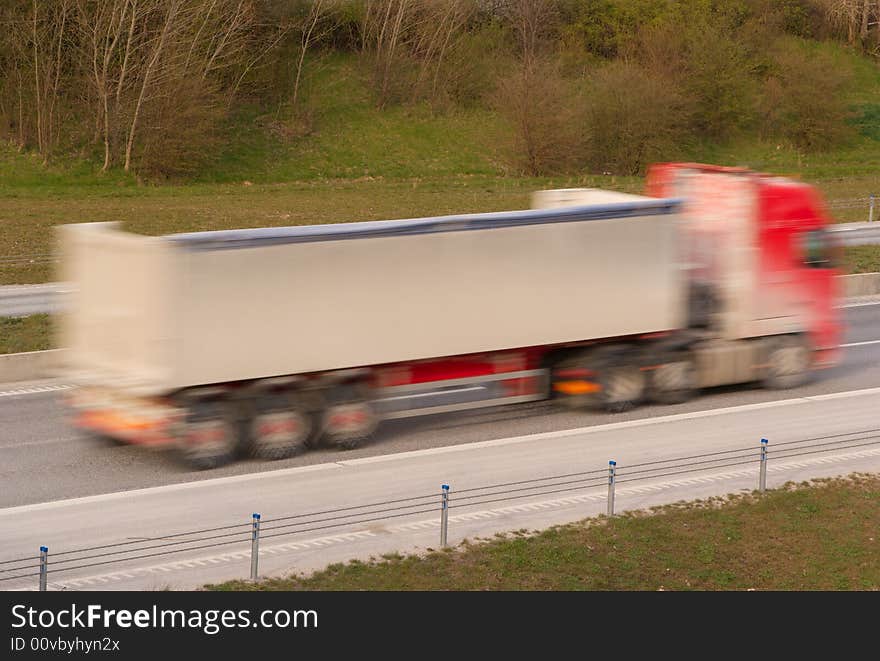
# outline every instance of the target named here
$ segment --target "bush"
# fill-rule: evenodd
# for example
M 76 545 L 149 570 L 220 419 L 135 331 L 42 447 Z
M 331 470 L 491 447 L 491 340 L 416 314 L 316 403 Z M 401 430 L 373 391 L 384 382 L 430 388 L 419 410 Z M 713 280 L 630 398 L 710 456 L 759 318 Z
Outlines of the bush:
M 189 78 L 179 81 L 174 93 L 157 98 L 145 110 L 143 126 L 147 128 L 140 143 L 136 144 L 134 156 L 139 172 L 148 177 L 176 178 L 194 174 L 217 158 L 221 141 L 228 136 L 222 135 L 226 113 L 226 105 L 222 95 L 207 82 Z
M 639 66 L 618 61 L 596 71 L 590 78 L 585 99 L 585 113 L 588 130 L 588 164 L 593 171 L 627 175 L 639 174 L 650 163 L 656 160 L 669 160 L 686 149 L 688 124 L 690 120 L 690 112 L 683 96 L 672 80 L 651 74 Z
M 802 150 L 815 151 L 834 146 L 851 138 L 854 131 L 850 122 L 850 112 L 845 101 L 845 93 L 851 82 L 850 72 L 836 65 L 832 57 L 818 49 L 808 49 L 798 42 L 788 41 L 779 46 L 773 58 L 773 67 L 765 83 L 762 104 L 763 125 L 765 136 L 772 139 L 787 139 Z
M 583 161 L 583 121 L 579 104 L 575 101 L 572 86 L 560 73 L 555 65 L 546 60 L 536 62 L 532 67 L 519 63 L 513 66 L 510 73 L 500 78 L 492 101 L 495 108 L 506 120 L 510 128 L 508 144 L 502 145 L 507 161 L 517 170 L 533 176 L 563 172 Z

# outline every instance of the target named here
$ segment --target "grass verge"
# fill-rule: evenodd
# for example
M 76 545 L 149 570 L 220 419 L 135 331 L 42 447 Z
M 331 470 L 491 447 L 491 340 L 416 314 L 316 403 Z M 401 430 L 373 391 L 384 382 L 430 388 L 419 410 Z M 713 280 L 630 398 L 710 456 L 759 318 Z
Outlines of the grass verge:
M 309 576 L 299 575 L 254 583 L 239 581 L 208 585 L 204 589 L 220 591 L 449 590 L 570 590 L 617 591 L 668 590 L 855 591 L 880 590 L 880 475 L 855 474 L 848 477 L 789 484 L 767 492 L 680 503 L 610 518 L 604 516 L 540 532 L 520 531 L 489 540 L 465 541 L 456 548 L 443 551 L 431 550 L 422 555 L 391 555 L 382 559 L 335 564 Z
M 15 353 L 44 350 L 52 348 L 53 341 L 52 336 L 52 324 L 50 314 L 39 314 L 25 317 L 15 318 L 0 317 L 0 354 Z

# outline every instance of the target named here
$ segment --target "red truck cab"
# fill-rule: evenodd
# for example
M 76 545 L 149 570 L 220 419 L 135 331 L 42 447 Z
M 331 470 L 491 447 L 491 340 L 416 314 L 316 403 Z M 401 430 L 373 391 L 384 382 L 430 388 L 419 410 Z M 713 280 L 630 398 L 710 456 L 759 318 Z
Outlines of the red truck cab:
M 660 163 L 648 170 L 646 193 L 656 197 L 680 197 L 684 199 L 683 216 L 689 242 L 684 251 L 696 279 L 715 282 L 734 308 L 727 329 L 729 339 L 804 332 L 811 343 L 814 368 L 829 367 L 838 361 L 843 325 L 838 309 L 840 273 L 835 260 L 838 252 L 827 229 L 832 222 L 819 192 L 811 186 L 789 178 L 753 172 L 746 169 L 689 163 Z M 742 241 L 727 240 L 737 234 Z M 704 260 L 705 255 L 714 255 L 715 259 Z

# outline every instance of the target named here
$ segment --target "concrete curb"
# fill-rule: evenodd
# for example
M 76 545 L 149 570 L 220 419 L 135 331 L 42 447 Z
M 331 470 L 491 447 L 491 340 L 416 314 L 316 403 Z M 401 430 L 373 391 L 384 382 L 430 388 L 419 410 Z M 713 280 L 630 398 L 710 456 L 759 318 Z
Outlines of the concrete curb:
M 51 350 L 28 352 L 0 355 L 0 383 L 6 383 L 37 380 L 56 376 L 59 372 L 62 362 L 64 349 L 53 349 Z
M 8 383 L 20 381 L 29 381 L 50 378 L 58 374 L 62 364 L 64 349 L 55 349 L 51 350 L 0 355 L 0 383 Z M 845 298 L 850 298 L 880 294 L 880 273 L 867 273 L 841 276 L 843 283 L 843 293 Z
M 873 295 L 880 294 L 880 273 L 865 273 L 863 274 L 857 274 L 841 276 L 843 283 L 843 293 L 844 297 L 849 298 L 859 296 Z

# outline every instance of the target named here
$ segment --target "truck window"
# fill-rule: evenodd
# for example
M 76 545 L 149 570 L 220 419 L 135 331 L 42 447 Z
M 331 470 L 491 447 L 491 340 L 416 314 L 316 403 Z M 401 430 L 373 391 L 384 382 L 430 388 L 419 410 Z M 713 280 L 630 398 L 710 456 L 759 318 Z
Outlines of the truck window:
M 831 268 L 835 266 L 834 245 L 830 235 L 826 230 L 814 230 L 803 233 L 803 247 L 804 263 L 807 267 L 814 268 Z

